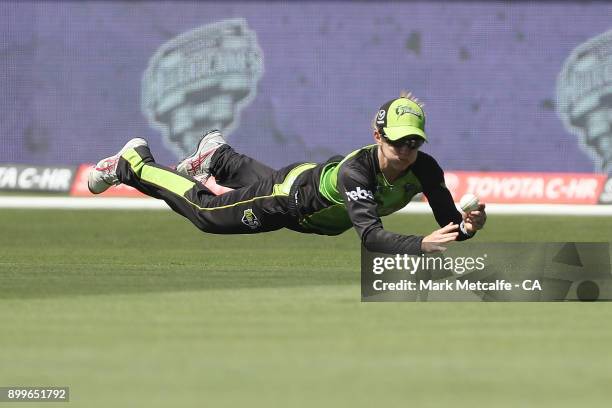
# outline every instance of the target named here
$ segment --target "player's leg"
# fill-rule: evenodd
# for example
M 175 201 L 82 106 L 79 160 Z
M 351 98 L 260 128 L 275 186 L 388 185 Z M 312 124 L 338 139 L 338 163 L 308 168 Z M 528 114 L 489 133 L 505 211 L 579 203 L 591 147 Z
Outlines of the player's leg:
M 103 191 L 112 184 L 124 183 L 132 186 L 147 195 L 164 200 L 173 210 L 189 219 L 202 231 L 214 233 L 251 233 L 276 230 L 288 226 L 294 222 L 287 212 L 288 199 L 285 191 L 287 187 L 282 173 L 277 173 L 246 188 L 235 190 L 216 197 L 203 185 L 190 177 L 179 174 L 175 171 L 156 164 L 144 139 L 133 139 L 116 155 L 101 161 L 90 174 L 90 190 L 95 193 Z
M 180 193 L 193 187 L 197 183 L 193 179 L 176 174 L 171 170 L 156 164 L 144 139 L 136 138 L 131 140 L 116 154 L 101 160 L 90 172 L 88 176 L 88 189 L 94 194 L 100 194 L 112 186 L 124 183 L 135 188 L 144 194 L 155 198 L 162 199 L 176 212 L 196 223 L 197 219 L 191 205 L 183 200 L 179 199 Z
M 256 183 L 272 176 L 277 171 L 270 167 L 248 156 L 238 153 L 230 146 L 226 144 L 220 147 L 215 153 L 211 161 L 210 173 L 214 176 L 218 184 L 235 189 L 245 187 Z
M 193 154 L 178 163 L 176 168 L 179 173 L 191 176 L 201 181 L 205 180 L 212 175 L 215 179 L 216 183 L 226 187 L 236 189 L 248 186 L 271 176 L 275 170 L 245 155 L 235 152 L 227 143 L 219 131 L 214 130 L 205 134 L 198 144 Z
M 317 165 L 313 163 L 295 163 L 277 171 L 262 179 L 246 187 L 228 192 L 222 195 L 210 197 L 206 200 L 206 208 L 199 208 L 198 212 L 202 225 L 206 226 L 205 231 L 216 233 L 251 233 L 276 230 L 285 227 L 296 231 L 305 232 L 299 224 L 298 217 L 295 209 L 295 205 L 291 205 L 290 189 L 297 178 L 306 171 Z M 196 203 L 200 201 L 198 197 L 200 193 L 196 188 L 185 194 L 186 199 Z

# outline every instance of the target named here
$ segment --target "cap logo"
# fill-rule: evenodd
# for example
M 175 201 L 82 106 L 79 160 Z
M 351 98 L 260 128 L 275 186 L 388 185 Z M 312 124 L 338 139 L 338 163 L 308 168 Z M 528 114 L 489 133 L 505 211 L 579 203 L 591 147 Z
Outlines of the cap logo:
M 386 111 L 384 110 L 379 110 L 377 116 L 377 123 L 382 124 L 384 124 L 384 120 L 386 113 Z
M 405 114 L 409 113 L 414 115 L 422 119 L 422 114 L 413 109 L 408 105 L 401 105 L 396 108 L 396 113 L 398 117 L 400 117 Z

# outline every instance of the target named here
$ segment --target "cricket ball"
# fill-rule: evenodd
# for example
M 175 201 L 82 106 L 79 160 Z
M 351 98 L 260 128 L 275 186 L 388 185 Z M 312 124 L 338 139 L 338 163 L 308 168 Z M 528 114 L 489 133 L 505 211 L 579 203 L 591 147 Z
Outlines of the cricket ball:
M 466 213 L 470 212 L 471 211 L 477 210 L 479 205 L 479 199 L 476 195 L 469 193 L 464 195 L 463 195 L 459 203 L 461 209 Z

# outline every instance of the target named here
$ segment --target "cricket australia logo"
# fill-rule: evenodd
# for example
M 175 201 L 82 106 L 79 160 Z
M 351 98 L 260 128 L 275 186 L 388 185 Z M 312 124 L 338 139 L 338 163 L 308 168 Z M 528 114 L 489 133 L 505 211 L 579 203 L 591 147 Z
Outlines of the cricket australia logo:
M 165 145 L 173 151 L 178 159 L 191 153 L 203 133 L 211 129 L 220 129 L 226 136 L 238 126 L 240 112 L 255 96 L 257 83 L 263 73 L 263 56 L 254 32 L 249 29 L 244 19 L 230 19 L 206 25 L 184 33 L 162 45 L 151 59 L 142 79 L 142 109 L 151 126 L 162 131 Z
M 577 136 L 581 147 L 593 160 L 596 170 L 612 175 L 612 29 L 592 38 L 575 48 L 565 62 L 557 82 L 557 110 L 567 130 Z
M 250 228 L 252 229 L 256 229 L 260 227 L 261 223 L 258 219 L 251 208 L 244 210 L 244 211 L 242 219 L 242 223 L 246 225 Z

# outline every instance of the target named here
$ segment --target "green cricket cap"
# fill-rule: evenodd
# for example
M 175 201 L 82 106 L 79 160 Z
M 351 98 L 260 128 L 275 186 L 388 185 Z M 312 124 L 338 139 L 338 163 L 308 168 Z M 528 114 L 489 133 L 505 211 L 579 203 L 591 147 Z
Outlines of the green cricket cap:
M 417 135 L 427 141 L 427 137 L 425 133 L 425 115 L 423 109 L 415 102 L 405 97 L 401 97 L 387 102 L 379 110 L 376 117 L 376 126 L 383 132 L 385 136 L 391 140 L 397 140 L 404 137 Z

